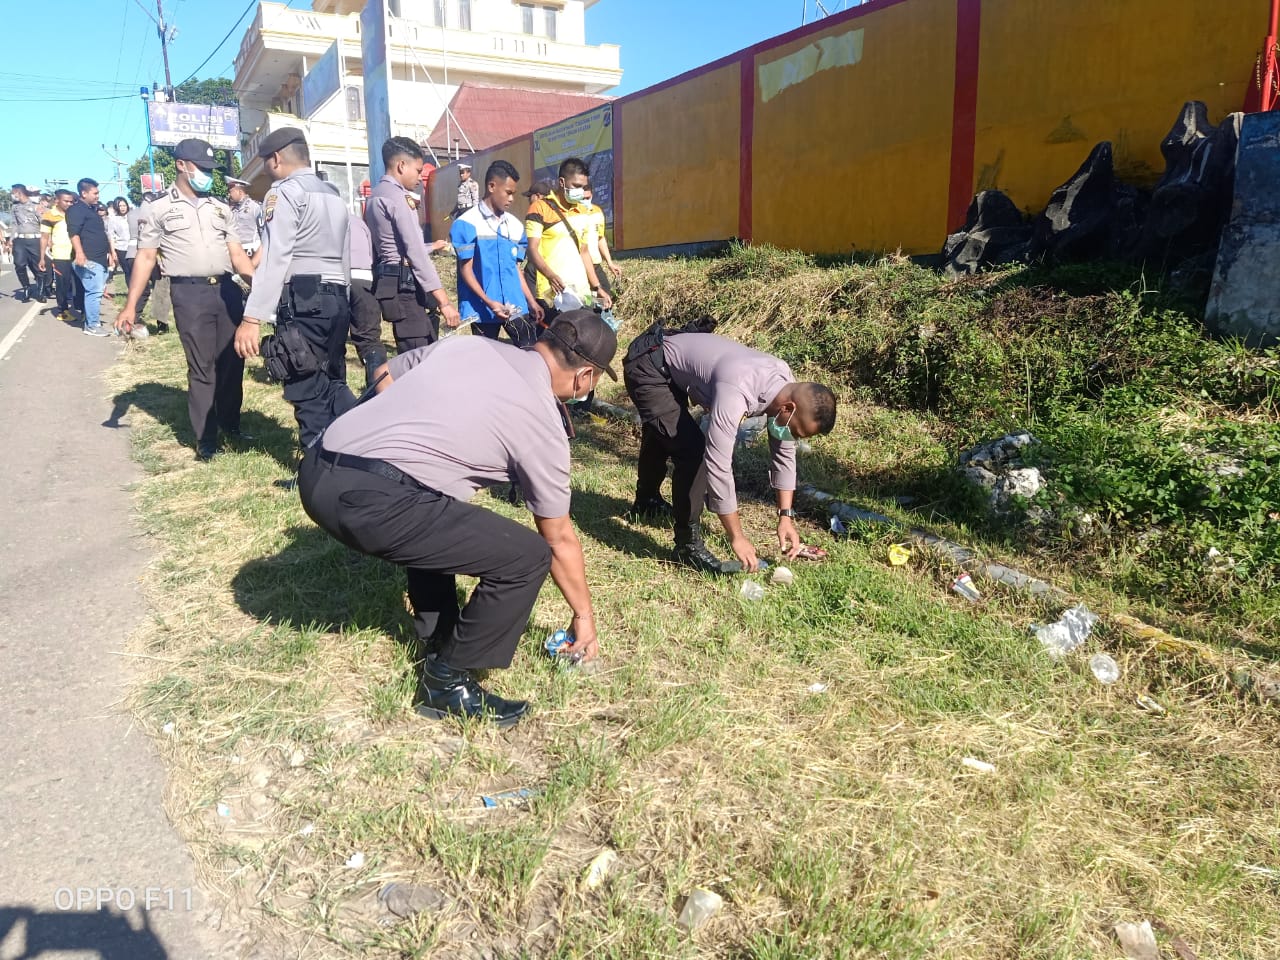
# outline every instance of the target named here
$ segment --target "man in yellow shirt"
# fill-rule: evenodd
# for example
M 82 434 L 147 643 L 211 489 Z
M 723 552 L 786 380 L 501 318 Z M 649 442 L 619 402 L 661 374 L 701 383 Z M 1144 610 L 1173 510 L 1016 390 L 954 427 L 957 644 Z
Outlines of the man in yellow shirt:
M 569 291 L 586 307 L 593 303 L 604 309 L 612 308 L 612 298 L 603 290 L 590 257 L 585 238 L 574 221 L 578 215 L 575 210 L 584 199 L 589 177 L 586 163 L 578 158 L 568 158 L 560 165 L 557 187 L 544 199 L 537 200 L 530 206 L 525 222 L 529 256 L 538 272 L 536 296 L 550 310 L 558 293 Z M 545 320 L 549 323 L 555 313 L 550 313 Z
M 57 306 L 57 317 L 65 322 L 75 319 L 71 311 L 72 303 L 79 310 L 83 310 L 83 291 L 73 269 L 74 252 L 65 221 L 65 213 L 75 200 L 75 194 L 68 190 L 61 189 L 56 191 L 53 203 L 42 215 L 40 226 L 40 245 L 39 270 L 44 275 L 47 271 L 52 260 Z
M 611 274 L 617 278 L 621 278 L 623 271 L 621 266 L 614 262 L 606 235 L 607 226 L 603 209 L 593 204 L 593 189 L 589 184 L 586 189 L 584 203 L 578 208 L 584 215 L 586 227 L 578 229 L 586 244 L 601 286 L 610 296 L 614 296 Z M 601 267 L 607 265 L 607 270 Z M 576 219 L 573 224 L 577 227 Z

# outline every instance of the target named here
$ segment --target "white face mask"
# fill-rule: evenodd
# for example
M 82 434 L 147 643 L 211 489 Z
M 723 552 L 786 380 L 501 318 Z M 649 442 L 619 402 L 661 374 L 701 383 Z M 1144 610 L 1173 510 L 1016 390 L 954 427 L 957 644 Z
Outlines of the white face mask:
M 584 375 L 582 371 L 578 371 L 575 377 L 573 388 L 573 395 L 564 402 L 567 404 L 576 404 L 584 402 L 591 392 L 592 370 L 586 370 L 585 375 L 588 386 L 581 397 L 577 396 L 578 382 L 578 378 Z
M 585 197 L 585 188 L 566 187 L 565 192 L 566 199 L 571 203 L 576 204 L 582 203 Z

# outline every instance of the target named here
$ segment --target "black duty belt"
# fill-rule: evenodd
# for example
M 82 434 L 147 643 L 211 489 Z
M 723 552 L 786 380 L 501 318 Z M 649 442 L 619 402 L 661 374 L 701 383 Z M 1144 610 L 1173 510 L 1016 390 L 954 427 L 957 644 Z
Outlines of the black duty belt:
M 407 259 L 401 263 L 378 263 L 374 269 L 375 276 L 379 277 L 388 276 L 399 276 L 401 269 L 405 267 L 409 267 L 412 265 Z
M 319 293 L 329 294 L 345 298 L 348 294 L 348 288 L 345 283 L 325 281 L 318 284 L 316 288 Z M 290 287 L 293 281 L 289 279 L 284 286 L 286 289 Z
M 440 493 L 383 460 L 366 458 L 348 454 L 335 453 L 320 446 L 317 452 L 318 458 L 336 466 L 349 467 L 380 476 L 393 482 L 416 487 L 432 493 Z
M 173 276 L 169 277 L 171 283 L 184 284 L 193 284 L 216 285 L 224 281 L 231 279 L 230 274 L 222 274 L 211 276 Z

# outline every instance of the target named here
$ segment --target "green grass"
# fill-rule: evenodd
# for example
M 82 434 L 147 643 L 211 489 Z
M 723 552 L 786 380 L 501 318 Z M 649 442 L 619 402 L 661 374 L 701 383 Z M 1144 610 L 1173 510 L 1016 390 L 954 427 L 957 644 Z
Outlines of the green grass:
M 145 581 L 153 616 L 134 642 L 149 670 L 133 701 L 142 724 L 156 735 L 172 770 L 171 810 L 228 915 L 298 957 L 763 958 L 1110 958 L 1120 955 L 1110 929 L 1117 920 L 1157 920 L 1167 955 L 1179 935 L 1204 958 L 1270 958 L 1280 931 L 1280 884 L 1280 851 L 1280 783 L 1274 775 L 1279 729 L 1275 708 L 1234 690 L 1217 667 L 1134 643 L 1105 619 L 1083 654 L 1053 664 L 1026 629 L 1058 609 L 990 585 L 974 606 L 947 590 L 956 568 L 921 550 L 904 569 L 886 563 L 894 532 L 866 526 L 848 541 L 830 541 L 820 514 L 801 521 L 804 538 L 832 551 L 828 564 L 795 567 L 797 582 L 749 603 L 738 595 L 739 580 L 706 580 L 666 564 L 670 532 L 620 518 L 632 492 L 636 438 L 630 426 L 600 420 L 585 426 L 574 446 L 574 508 L 602 630 L 603 671 L 590 677 L 552 669 L 538 649 L 567 611 L 554 586 L 546 586 L 512 667 L 488 678 L 497 692 L 534 701 L 534 714 L 513 729 L 426 721 L 414 715 L 401 573 L 347 551 L 309 523 L 294 493 L 272 485 L 289 476 L 294 439 L 291 412 L 251 368 L 246 381 L 246 426 L 260 441 L 199 466 L 190 456 L 180 345 L 171 336 L 132 347 L 114 376 L 146 475 L 137 492 L 138 513 L 157 551 Z M 1234 624 L 1231 605 L 1194 610 L 1133 599 L 1110 581 L 1103 551 L 1086 564 L 971 519 L 951 490 L 933 488 L 958 435 L 943 411 L 877 404 L 863 385 L 841 380 L 842 428 L 800 464 L 803 475 L 909 522 L 929 522 L 1017 566 L 1038 564 L 1101 608 L 1133 606 L 1168 624 L 1191 619 L 1226 650 L 1264 621 Z M 697 270 L 698 283 L 752 284 L 763 269 L 777 282 L 813 266 L 754 254 L 737 262 L 632 264 L 630 298 Z M 397 922 L 376 905 L 376 890 L 391 880 L 433 885 L 454 901 L 448 911 Z M 726 908 L 692 937 L 674 925 L 684 897 L 696 886 L 720 893 Z M 1104 688 L 1088 672 L 1087 655 L 1105 648 L 1122 664 L 1122 681 Z M 479 796 L 523 786 L 541 791 L 525 808 L 483 809 Z M 771 511 L 748 499 L 743 524 L 763 549 L 773 537 Z M 585 887 L 586 866 L 606 846 L 620 857 L 602 888 Z M 740 455 L 741 487 L 760 493 L 760 448 Z M 477 503 L 529 523 L 501 498 L 480 494 Z M 990 775 L 960 765 L 968 755 L 996 765 Z M 1140 710 L 1137 695 L 1152 695 L 1168 713 Z M 919 497 L 909 511 L 890 498 L 907 490 Z M 358 850 L 365 866 L 343 866 Z

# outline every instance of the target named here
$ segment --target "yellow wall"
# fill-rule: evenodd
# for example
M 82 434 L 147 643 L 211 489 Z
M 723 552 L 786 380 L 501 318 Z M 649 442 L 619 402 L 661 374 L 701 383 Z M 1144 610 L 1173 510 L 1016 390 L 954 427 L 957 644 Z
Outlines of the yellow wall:
M 623 218 L 622 238 L 629 249 L 723 239 L 737 235 L 740 161 L 740 69 L 736 62 L 646 96 L 623 102 L 618 111 L 622 128 Z
M 1072 175 L 1098 141 L 1112 140 L 1118 175 L 1129 181 L 1152 183 L 1164 172 L 1159 146 L 1187 100 L 1205 100 L 1215 123 L 1243 105 L 1254 56 L 1267 31 L 1269 4 L 1264 0 L 1229 0 L 1213 3 L 1196 0 L 1075 0 L 1068 2 L 1029 2 L 1025 0 L 984 0 L 982 5 L 978 113 L 973 189 L 1004 189 L 1021 208 L 1041 210 L 1053 189 Z
M 484 192 L 483 178 L 489 165 L 497 160 L 505 160 L 513 165 L 520 174 L 520 194 L 531 187 L 535 181 L 533 175 L 533 136 L 526 136 L 503 146 L 476 154 L 472 159 L 474 177 L 481 182 L 481 197 Z M 447 239 L 453 221 L 447 219 L 453 211 L 456 202 L 459 177 L 456 163 L 437 170 L 433 182 L 430 199 L 431 203 L 432 235 L 433 239 Z M 519 194 L 510 210 L 512 214 L 522 219 L 528 205 L 527 199 Z
M 945 236 L 949 177 L 956 23 L 955 0 L 908 0 L 758 55 L 753 153 L 753 240 L 818 252 L 845 253 L 854 245 L 860 250 L 892 250 L 900 245 L 908 252 L 935 252 Z M 759 68 L 831 36 L 862 29 L 860 63 L 817 72 L 763 103 Z

